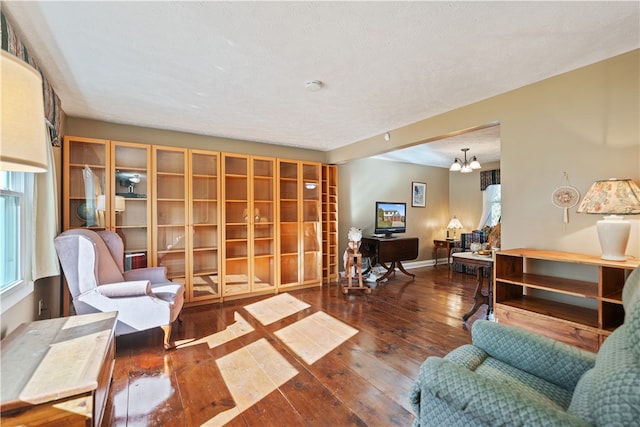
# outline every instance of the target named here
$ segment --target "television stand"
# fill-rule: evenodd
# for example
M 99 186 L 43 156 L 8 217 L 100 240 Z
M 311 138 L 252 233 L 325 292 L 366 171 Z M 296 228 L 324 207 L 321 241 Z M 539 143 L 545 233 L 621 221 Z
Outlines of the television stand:
M 370 264 L 375 266 L 378 262 L 387 270 L 383 276 L 376 281 L 380 282 L 388 278 L 397 268 L 404 274 L 413 278 L 415 275 L 408 272 L 402 265 L 401 261 L 412 260 L 418 257 L 418 244 L 419 242 L 417 237 L 396 237 L 392 238 L 370 237 L 369 238 L 363 237 L 360 246 L 360 251 L 365 257 L 369 257 L 375 260 Z M 389 268 L 385 263 L 390 263 Z

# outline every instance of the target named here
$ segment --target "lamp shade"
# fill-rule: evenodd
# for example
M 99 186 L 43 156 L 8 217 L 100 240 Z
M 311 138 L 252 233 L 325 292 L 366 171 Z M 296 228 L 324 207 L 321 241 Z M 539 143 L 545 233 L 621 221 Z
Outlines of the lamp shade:
M 614 214 L 619 215 L 640 214 L 640 189 L 635 182 L 630 179 L 610 179 L 595 182 L 588 191 L 577 209 L 577 213 L 600 214 Z
M 599 214 L 610 214 L 597 222 L 596 226 L 602 253 L 601 258 L 606 260 L 619 261 L 626 261 L 625 253 L 630 232 L 631 224 L 620 215 L 640 214 L 640 189 L 631 179 L 609 179 L 611 180 L 596 181 L 590 188 L 577 210 L 578 213 Z
M 16 57 L 2 50 L 0 79 L 1 91 L 0 150 L 0 170 L 7 171 L 32 172 L 46 172 L 48 164 L 47 159 L 44 106 L 41 77 L 36 70 Z
M 447 229 L 461 229 L 464 227 L 463 226 L 458 218 L 454 216 L 450 221 L 447 227 Z

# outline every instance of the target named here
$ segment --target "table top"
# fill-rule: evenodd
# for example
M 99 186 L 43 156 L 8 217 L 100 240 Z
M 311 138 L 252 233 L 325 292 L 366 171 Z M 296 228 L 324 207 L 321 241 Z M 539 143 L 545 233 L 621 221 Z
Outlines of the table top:
M 463 260 L 468 260 L 474 262 L 483 263 L 489 265 L 493 265 L 493 257 L 490 255 L 486 256 L 477 254 L 472 252 L 458 252 L 452 254 L 452 257 L 457 258 Z
M 2 340 L 0 352 L 1 402 L 0 407 L 2 411 L 24 406 L 24 403 L 35 405 L 95 390 L 97 386 L 99 374 L 113 338 L 118 312 L 109 312 L 74 316 L 24 323 Z

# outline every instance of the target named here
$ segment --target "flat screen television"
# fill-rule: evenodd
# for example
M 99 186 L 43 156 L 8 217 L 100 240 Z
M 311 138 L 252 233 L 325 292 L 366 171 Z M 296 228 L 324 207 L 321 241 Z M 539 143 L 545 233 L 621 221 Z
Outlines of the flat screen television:
M 406 232 L 406 203 L 402 202 L 375 202 L 375 230 L 374 232 L 376 236 L 392 237 L 392 234 Z

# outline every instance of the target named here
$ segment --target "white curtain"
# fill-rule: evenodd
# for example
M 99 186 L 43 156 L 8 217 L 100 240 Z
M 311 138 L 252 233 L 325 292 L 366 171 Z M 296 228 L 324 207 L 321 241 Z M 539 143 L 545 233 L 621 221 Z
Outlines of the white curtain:
M 60 275 L 59 264 L 54 245 L 54 238 L 59 234 L 58 201 L 55 164 L 49 132 L 46 131 L 47 139 L 48 167 L 46 172 L 34 174 L 35 176 L 33 215 L 32 267 L 32 280 L 36 280 L 41 278 Z
M 483 192 L 483 209 L 481 217 L 479 224 L 477 228 L 478 230 L 482 229 L 486 224 L 491 226 L 496 224 L 491 224 L 492 216 L 492 207 L 494 203 L 501 203 L 501 188 L 500 184 L 488 185 Z

